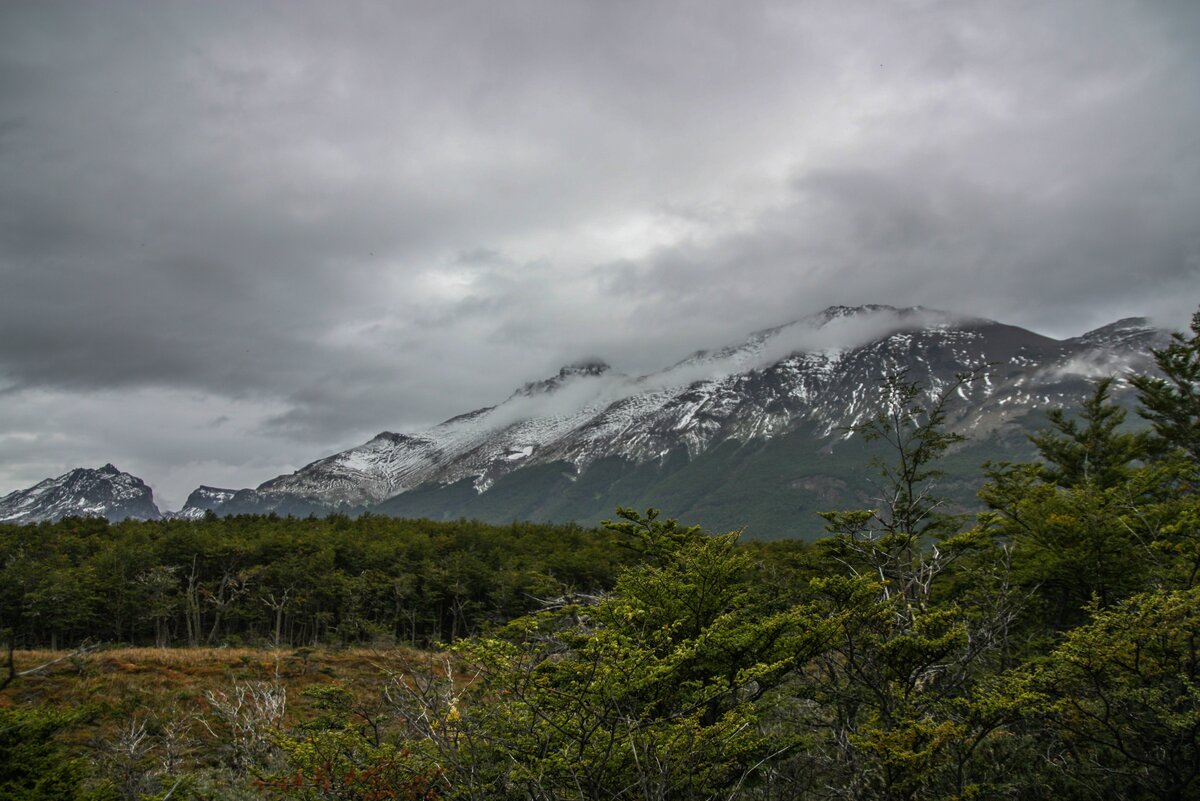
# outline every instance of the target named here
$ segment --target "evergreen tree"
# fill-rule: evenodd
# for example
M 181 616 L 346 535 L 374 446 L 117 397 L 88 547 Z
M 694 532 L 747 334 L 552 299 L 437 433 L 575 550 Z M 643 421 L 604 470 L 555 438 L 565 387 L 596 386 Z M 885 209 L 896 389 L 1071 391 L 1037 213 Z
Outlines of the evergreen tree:
M 927 402 L 923 388 L 901 373 L 888 376 L 882 384 L 882 410 L 863 424 L 848 429 L 869 441 L 886 444 L 889 458 L 872 460 L 882 480 L 874 509 L 826 512 L 819 515 L 827 522 L 826 530 L 835 535 L 828 544 L 834 556 L 856 572 L 881 579 L 887 593 L 900 593 L 909 609 L 922 609 L 928 601 L 931 575 L 940 571 L 956 550 L 927 550 L 957 534 L 962 519 L 947 512 L 945 499 L 936 490 L 943 474 L 937 463 L 949 448 L 966 437 L 946 430 L 947 405 L 955 393 L 978 376 L 971 374 L 962 375 Z
M 1192 461 L 1200 461 L 1200 309 L 1192 317 L 1191 336 L 1177 332 L 1172 335 L 1172 342 L 1165 348 L 1154 351 L 1156 365 L 1165 377 L 1149 376 L 1135 376 L 1130 380 L 1138 390 L 1141 407 L 1138 412 L 1153 424 L 1160 449 L 1181 449 Z
M 801 761 L 835 789 L 830 797 L 895 801 L 942 797 L 976 797 L 999 788 L 1004 778 L 979 760 L 1005 720 L 1014 716 L 1014 705 L 983 689 L 981 682 L 992 654 L 1004 648 L 1004 635 L 1017 610 L 1004 578 L 985 571 L 973 572 L 969 585 L 988 594 L 989 607 L 938 599 L 936 590 L 954 563 L 968 555 L 977 555 L 976 565 L 1004 563 L 988 522 L 963 531 L 963 517 L 949 514 L 937 489 L 938 461 L 962 436 L 946 430 L 947 403 L 975 374 L 963 375 L 924 403 L 925 390 L 898 374 L 884 381 L 884 411 L 854 431 L 889 446 L 889 459 L 876 462 L 883 480 L 877 509 L 822 513 L 833 536 L 825 544 L 829 556 L 850 575 L 836 575 L 812 581 L 820 616 L 835 623 L 837 633 L 801 685 L 801 696 L 814 702 L 800 706 L 801 726 L 821 733 Z
M 989 481 L 978 496 L 1002 517 L 1001 533 L 1013 543 L 1016 571 L 1022 584 L 1035 594 L 1043 618 L 1039 624 L 1058 631 L 1078 624 L 1086 618 L 1085 609 L 1095 598 L 1102 608 L 1143 588 L 1152 562 L 1150 544 L 1154 534 L 1145 531 L 1146 515 L 1138 515 L 1153 503 L 1153 486 L 1144 480 L 1146 470 L 1136 463 L 1148 453 L 1148 432 L 1120 431 L 1127 413 L 1110 400 L 1112 379 L 1099 380 L 1091 396 L 1085 401 L 1078 419 L 1069 418 L 1065 409 L 1059 407 L 1048 412 L 1051 428 L 1030 436 L 1044 462 L 1037 464 L 988 466 Z
M 91 793 L 85 791 L 86 766 L 82 760 L 72 757 L 55 736 L 76 722 L 77 716 L 36 709 L 7 708 L 0 705 L 0 796 L 8 801 L 34 801 L 84 799 L 105 799 L 110 797 L 102 791 Z
M 1118 432 L 1126 417 L 1125 410 L 1110 400 L 1113 378 L 1105 378 L 1098 382 L 1093 393 L 1083 404 L 1079 421 L 1069 419 L 1063 407 L 1052 409 L 1047 414 L 1053 430 L 1045 430 L 1029 437 L 1047 464 L 1041 470 L 1043 480 L 1061 487 L 1071 487 L 1089 483 L 1102 489 L 1115 486 L 1128 478 L 1131 464 L 1145 455 L 1148 435 L 1144 432 Z

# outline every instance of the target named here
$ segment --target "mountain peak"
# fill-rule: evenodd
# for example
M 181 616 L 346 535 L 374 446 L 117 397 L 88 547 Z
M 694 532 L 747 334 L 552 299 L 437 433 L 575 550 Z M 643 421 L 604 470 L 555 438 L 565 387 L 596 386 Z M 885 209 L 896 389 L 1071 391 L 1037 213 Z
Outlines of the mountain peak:
M 413 439 L 410 435 L 388 431 L 383 431 L 376 435 L 370 442 L 377 443 L 382 443 L 399 444 Z
M 829 321 L 837 318 L 858 316 L 865 314 L 872 314 L 884 311 L 889 312 L 899 312 L 898 308 L 885 304 L 865 304 L 853 306 L 832 305 L 817 313 L 806 318 L 814 321 L 821 320 Z M 916 309 L 921 307 L 912 307 Z
M 1084 333 L 1080 338 L 1123 332 L 1156 330 L 1147 317 L 1126 317 Z
M 1085 333 L 1068 341 L 1094 347 L 1110 347 L 1134 344 L 1152 347 L 1160 347 L 1168 341 L 1168 334 L 1153 325 L 1150 320 L 1144 317 L 1123 318 Z
M 527 383 L 514 393 L 512 397 L 525 396 L 531 396 L 555 391 L 564 384 L 575 379 L 595 377 L 608 373 L 611 369 L 607 363 L 598 359 L 587 359 L 568 364 L 562 367 L 557 374 L 547 379 Z
M 796 322 L 805 322 L 816 327 L 821 327 L 833 321 L 848 320 L 852 318 L 891 318 L 904 325 L 916 324 L 921 326 L 940 325 L 969 322 L 974 319 L 941 310 L 918 305 L 906 307 L 897 307 L 886 304 L 864 304 L 855 306 L 833 305 L 815 314 L 802 318 Z
M 161 515 L 153 500 L 153 492 L 142 479 L 121 471 L 110 463 L 96 469 L 76 468 L 56 478 L 49 478 L 27 489 L 14 491 L 0 499 L 0 521 L 12 523 L 51 521 L 70 516 L 91 517 L 103 517 L 113 522 L 129 518 L 140 519 L 159 519 Z
M 611 370 L 610 365 L 599 359 L 585 359 L 563 366 L 557 375 L 564 378 L 570 376 L 579 375 L 596 376 L 601 375 Z

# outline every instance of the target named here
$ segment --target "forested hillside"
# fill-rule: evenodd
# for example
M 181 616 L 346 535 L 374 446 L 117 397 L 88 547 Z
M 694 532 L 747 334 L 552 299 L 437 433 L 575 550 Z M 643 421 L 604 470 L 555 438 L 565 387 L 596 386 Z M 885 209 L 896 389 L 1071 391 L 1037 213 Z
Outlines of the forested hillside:
M 938 481 L 940 460 L 959 438 L 945 428 L 947 407 L 970 374 L 925 401 L 924 389 L 895 374 L 880 387 L 884 411 L 856 427 L 874 448 L 879 494 L 867 508 L 824 511 L 821 540 L 754 543 L 623 508 L 601 532 L 571 527 L 333 518 L 315 521 L 260 517 L 118 524 L 79 520 L 0 530 L 0 615 L 10 649 L 0 702 L 0 795 L 10 798 L 609 799 L 1200 799 L 1200 312 L 1191 332 L 1156 353 L 1159 374 L 1132 377 L 1146 426 L 1132 426 L 1103 379 L 1081 411 L 1052 411 L 1030 463 L 983 465 L 985 513 L 951 515 Z M 179 659 L 175 678 L 146 684 L 129 700 L 72 708 L 72 683 L 94 681 L 97 653 L 78 652 L 40 672 L 12 648 L 75 646 L 84 639 L 159 645 L 264 646 L 200 687 Z M 328 673 L 309 675 L 312 648 L 375 648 L 351 670 L 325 650 Z

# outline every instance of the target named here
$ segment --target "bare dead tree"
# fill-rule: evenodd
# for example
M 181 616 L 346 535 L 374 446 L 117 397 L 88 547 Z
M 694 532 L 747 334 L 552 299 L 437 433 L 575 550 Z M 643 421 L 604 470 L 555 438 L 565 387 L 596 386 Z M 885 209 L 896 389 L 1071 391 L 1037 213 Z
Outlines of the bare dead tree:
M 7 637 L 7 654 L 5 660 L 5 674 L 0 680 L 0 690 L 5 689 L 19 677 L 37 674 L 56 664 L 66 661 L 75 659 L 100 649 L 100 644 L 86 640 L 74 650 L 34 667 L 22 670 L 16 670 L 14 654 L 15 639 L 10 632 Z
M 201 717 L 201 722 L 211 735 L 222 743 L 230 754 L 230 766 L 236 771 L 244 773 L 268 761 L 275 749 L 271 734 L 282 724 L 287 705 L 286 690 L 281 684 L 266 682 L 234 683 L 230 692 L 209 689 L 204 695 L 216 719 L 217 728 Z

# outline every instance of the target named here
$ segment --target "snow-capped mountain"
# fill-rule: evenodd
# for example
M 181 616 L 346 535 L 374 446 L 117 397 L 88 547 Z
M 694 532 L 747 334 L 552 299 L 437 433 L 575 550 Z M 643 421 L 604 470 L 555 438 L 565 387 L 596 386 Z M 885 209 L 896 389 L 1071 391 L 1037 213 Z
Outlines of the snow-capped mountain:
M 221 514 L 272 511 L 301 514 L 372 509 L 395 514 L 470 515 L 514 519 L 521 516 L 570 517 L 576 513 L 555 505 L 552 497 L 591 492 L 590 504 L 609 511 L 671 474 L 715 465 L 721 454 L 756 452 L 784 440 L 817 463 L 845 437 L 844 428 L 863 421 L 877 410 L 880 379 L 899 370 L 935 393 L 961 372 L 990 364 L 986 377 L 961 390 L 951 424 L 982 442 L 1038 409 L 1078 403 L 1094 377 L 1150 369 L 1150 348 L 1163 345 L 1166 335 L 1141 319 L 1126 319 L 1072 339 L 1057 340 L 990 320 L 964 317 L 936 310 L 874 306 L 837 307 L 751 335 L 742 343 L 714 351 L 700 351 L 661 371 L 643 376 L 625 376 L 596 361 L 566 366 L 555 376 L 525 385 L 500 404 L 455 417 L 424 431 L 408 434 L 384 432 L 360 446 L 313 462 L 292 474 L 271 479 L 254 490 L 197 490 L 181 514 L 194 517 L 209 508 Z M 746 477 L 726 470 L 724 491 Z M 619 489 L 638 474 L 637 489 Z
M 237 494 L 238 490 L 216 488 L 203 485 L 190 493 L 181 512 L 167 513 L 168 517 L 179 519 L 202 519 L 209 510 L 214 511 L 230 503 Z
M 27 489 L 15 491 L 0 499 L 0 523 L 28 523 L 57 520 L 67 516 L 104 517 L 113 522 L 130 518 L 145 520 L 158 520 L 161 515 L 153 500 L 152 490 L 138 477 L 121 471 L 110 463 L 98 469 L 78 468 L 56 478 L 49 478 Z

